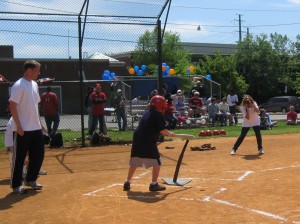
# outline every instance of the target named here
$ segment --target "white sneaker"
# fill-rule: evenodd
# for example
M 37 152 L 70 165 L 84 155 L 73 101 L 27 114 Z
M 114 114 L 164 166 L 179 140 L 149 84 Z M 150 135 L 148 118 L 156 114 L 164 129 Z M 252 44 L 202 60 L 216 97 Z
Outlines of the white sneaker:
M 236 150 L 234 149 L 233 148 L 230 154 L 233 155 L 237 154 L 236 153 Z
M 45 170 L 40 170 L 39 173 L 39 175 L 47 175 L 47 171 Z
M 260 149 L 259 152 L 259 154 L 264 154 L 264 150 L 262 149 Z

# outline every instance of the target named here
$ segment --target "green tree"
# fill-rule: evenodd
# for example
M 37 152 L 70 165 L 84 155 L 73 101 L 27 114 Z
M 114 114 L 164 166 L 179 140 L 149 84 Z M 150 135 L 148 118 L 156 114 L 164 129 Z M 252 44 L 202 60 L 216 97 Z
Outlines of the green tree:
M 181 69 L 179 69 L 178 64 L 182 64 L 189 59 L 189 54 L 184 48 L 181 43 L 179 34 L 170 32 L 165 32 L 162 42 L 162 61 L 166 63 L 173 68 L 176 66 L 175 72 L 180 74 Z M 135 65 L 139 65 L 146 64 L 144 65 L 157 64 L 157 28 L 152 31 L 146 31 L 139 39 L 133 55 L 133 61 Z
M 273 43 L 277 50 L 273 48 L 271 43 L 268 39 L 267 35 L 263 34 L 254 38 L 252 35 L 248 35 L 244 40 L 239 42 L 235 55 L 239 74 L 241 74 L 249 85 L 249 89 L 247 93 L 251 95 L 259 102 L 264 101 L 272 96 L 276 95 L 280 95 L 282 91 L 281 81 L 282 77 L 282 63 L 279 52 L 286 51 L 282 47 L 282 45 L 277 42 L 276 36 L 273 36 Z
M 216 51 L 214 57 L 204 56 L 200 66 L 196 68 L 196 72 L 204 76 L 207 74 L 211 74 L 212 80 L 220 84 L 222 92 L 221 91 L 222 96 L 227 96 L 229 89 L 234 89 L 238 95 L 242 95 L 246 92 L 249 87 L 245 80 L 242 76 L 237 73 L 236 68 L 236 59 L 234 55 L 222 56 L 221 51 Z

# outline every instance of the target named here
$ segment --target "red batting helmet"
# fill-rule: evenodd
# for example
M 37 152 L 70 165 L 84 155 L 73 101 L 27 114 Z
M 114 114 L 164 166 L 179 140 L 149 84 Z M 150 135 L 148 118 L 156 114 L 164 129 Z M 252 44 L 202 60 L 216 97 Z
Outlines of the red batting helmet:
M 154 107 L 156 109 L 161 112 L 163 112 L 163 111 L 167 106 L 167 104 L 165 98 L 159 95 L 156 95 L 152 97 L 150 101 L 150 106 Z

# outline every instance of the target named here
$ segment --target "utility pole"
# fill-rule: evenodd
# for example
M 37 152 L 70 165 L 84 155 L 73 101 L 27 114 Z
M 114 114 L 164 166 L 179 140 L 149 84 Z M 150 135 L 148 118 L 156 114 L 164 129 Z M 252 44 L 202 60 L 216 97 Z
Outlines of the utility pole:
M 243 40 L 242 39 L 242 35 L 241 26 L 241 14 L 239 14 L 239 41 Z

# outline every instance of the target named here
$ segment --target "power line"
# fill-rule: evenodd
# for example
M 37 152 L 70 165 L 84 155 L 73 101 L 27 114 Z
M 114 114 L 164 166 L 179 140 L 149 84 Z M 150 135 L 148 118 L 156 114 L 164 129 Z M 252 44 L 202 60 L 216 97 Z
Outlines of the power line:
M 292 23 L 288 23 L 272 24 L 265 24 L 255 25 L 245 26 L 241 26 L 244 28 L 251 27 L 255 28 L 256 27 L 263 27 L 280 26 L 289 26 L 300 25 L 300 22 L 296 22 Z M 229 28 L 236 27 L 236 25 L 214 25 L 204 24 L 200 24 L 201 27 L 220 27 Z M 195 30 L 200 25 L 192 24 L 186 24 L 176 23 L 172 23 L 168 22 L 167 24 L 176 25 L 181 26 L 179 25 L 186 26 L 191 26 L 196 27 Z
M 75 12 L 71 12 L 60 10 L 54 9 L 42 7 L 32 5 L 20 3 L 7 0 L 0 0 L 0 2 L 5 2 L 11 4 L 23 6 L 29 7 L 37 9 L 49 10 L 52 11 L 60 12 L 69 13 L 73 13 Z
M 228 8 L 223 8 L 205 7 L 189 6 L 177 5 L 173 5 L 170 7 L 179 8 L 197 9 L 210 10 L 227 11 L 237 11 L 254 12 L 300 12 L 300 10 L 291 9 L 277 9 L 279 10 L 273 9 L 246 9 Z

